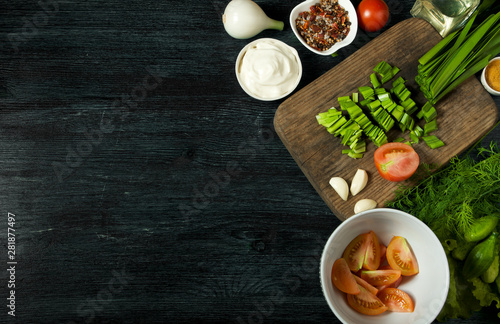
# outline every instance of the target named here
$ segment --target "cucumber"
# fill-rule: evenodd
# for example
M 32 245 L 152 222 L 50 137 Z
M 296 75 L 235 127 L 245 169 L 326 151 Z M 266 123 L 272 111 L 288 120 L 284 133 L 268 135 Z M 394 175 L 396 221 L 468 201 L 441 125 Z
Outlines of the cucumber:
M 482 240 L 485 238 L 494 230 L 498 223 L 500 215 L 496 213 L 495 214 L 487 216 L 482 217 L 474 221 L 469 232 L 465 233 L 465 240 L 469 242 L 477 242 Z
M 498 277 L 500 264 L 500 259 L 499 255 L 496 255 L 492 263 L 488 269 L 481 276 L 481 278 L 484 282 L 489 284 L 494 282 L 497 277 Z
M 494 258 L 496 254 L 496 250 L 497 238 L 499 234 L 497 232 L 493 232 L 487 239 L 481 242 L 474 247 L 468 255 L 465 261 L 463 269 L 463 274 L 466 279 L 469 279 L 480 276 L 490 267 L 493 262 Z

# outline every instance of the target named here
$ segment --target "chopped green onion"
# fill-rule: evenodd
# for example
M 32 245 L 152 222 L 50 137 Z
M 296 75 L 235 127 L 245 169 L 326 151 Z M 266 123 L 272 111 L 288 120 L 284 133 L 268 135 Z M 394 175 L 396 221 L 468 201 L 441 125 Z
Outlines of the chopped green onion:
M 354 121 L 343 116 L 342 118 L 346 120 L 345 121 L 341 126 L 340 124 L 339 128 L 332 133 L 335 136 L 340 136 L 343 130 L 347 128 L 352 127 L 352 126 L 350 125 L 355 124 Z
M 401 119 L 405 113 L 403 106 L 397 105 L 391 113 L 393 117 L 394 117 L 396 121 L 400 122 L 401 120 Z
M 380 94 L 377 96 L 380 101 L 384 101 L 391 100 L 391 98 L 390 93 L 386 92 L 385 92 L 381 94 Z
M 358 88 L 359 92 L 360 92 L 364 99 L 370 99 L 374 97 L 374 89 L 371 87 L 367 86 L 363 86 Z
M 376 111 L 372 112 L 373 119 L 376 121 L 385 132 L 389 131 L 394 125 L 395 123 L 393 119 L 390 115 L 383 107 L 379 107 Z
M 338 97 L 337 99 L 340 105 L 343 101 L 351 101 L 351 100 L 350 96 L 341 96 L 343 97 Z
M 397 94 L 398 98 L 402 101 L 404 101 L 408 99 L 410 99 L 411 92 L 406 88 L 405 87 L 402 91 Z
M 423 136 L 424 134 L 424 129 L 423 129 L 418 125 L 416 125 L 414 129 L 411 132 L 416 136 L 419 138 Z
M 392 76 L 395 76 L 400 70 L 398 67 L 394 66 L 392 68 Z
M 426 102 L 420 111 L 417 115 L 417 118 L 421 119 L 424 118 L 426 122 L 430 122 L 432 120 L 436 118 L 437 114 L 436 110 L 430 102 Z
M 333 134 L 338 130 L 344 125 L 347 123 L 347 119 L 343 116 L 332 125 L 328 127 L 327 126 L 327 131 L 331 134 Z
M 406 113 L 410 114 L 410 115 L 414 113 L 418 108 L 416 105 L 416 103 L 410 98 L 409 98 L 404 101 L 401 102 L 401 107 L 402 105 Z
M 424 125 L 424 134 L 427 135 L 432 132 L 438 129 L 437 123 L 437 119 L 433 119 L 433 120 L 429 122 Z
M 400 76 L 401 77 L 399 77 L 393 82 L 393 86 L 392 87 L 394 88 L 399 85 L 402 84 L 404 85 L 406 81 L 405 79 Z
M 360 140 L 358 139 L 350 145 L 350 147 L 353 151 L 355 153 L 362 153 L 366 152 L 366 143 L 364 140 Z
M 428 146 L 432 149 L 433 149 L 444 146 L 445 145 L 438 137 L 434 135 L 429 135 L 431 136 L 426 136 L 422 137 L 422 138 Z
M 388 63 L 384 61 L 382 61 L 377 64 L 373 70 L 381 75 L 381 83 L 383 84 L 387 82 L 393 78 L 395 74 L 399 73 L 399 68 L 395 67 L 393 67 Z
M 395 94 L 399 97 L 402 92 L 406 87 L 404 83 L 400 83 L 396 85 L 391 89 L 391 92 Z
M 369 99 L 365 99 L 359 102 L 359 104 L 363 107 L 365 107 L 373 100 Z
M 370 102 L 366 105 L 369 110 L 372 111 L 376 109 L 381 106 L 381 104 L 380 100 L 375 100 Z
M 381 84 L 378 79 L 375 73 L 372 73 L 370 76 L 370 80 L 374 88 L 378 88 L 381 87 Z
M 340 101 L 339 100 L 341 110 L 347 110 L 351 107 L 357 107 L 359 108 L 355 102 L 350 99 L 344 99 Z
M 362 158 L 363 156 L 363 154 L 361 153 L 356 153 L 351 149 L 344 149 L 343 151 L 342 149 L 342 154 L 346 154 L 350 157 L 356 159 Z

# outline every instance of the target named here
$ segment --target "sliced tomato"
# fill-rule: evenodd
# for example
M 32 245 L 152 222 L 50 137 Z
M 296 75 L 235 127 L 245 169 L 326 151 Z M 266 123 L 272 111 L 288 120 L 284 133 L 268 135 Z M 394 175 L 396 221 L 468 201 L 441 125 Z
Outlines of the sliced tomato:
M 369 233 L 364 233 L 359 235 L 352 240 L 346 248 L 343 254 L 343 258 L 346 260 L 350 270 L 355 272 L 361 269 L 363 265 L 367 248 L 370 238 Z
M 387 306 L 389 311 L 396 312 L 414 312 L 414 303 L 411 297 L 405 292 L 399 289 L 395 288 L 387 288 L 380 291 L 378 297 L 382 302 L 383 304 Z
M 382 177 L 390 181 L 397 182 L 405 180 L 412 176 L 418 168 L 419 162 L 419 156 L 409 144 L 393 142 L 395 143 L 388 143 L 381 146 L 374 152 L 374 159 L 376 167 Z
M 375 295 L 377 295 L 379 291 L 379 289 L 373 286 L 366 281 L 360 277 L 356 275 L 353 275 L 355 280 L 357 283 L 359 285 L 364 288 L 369 292 Z
M 359 287 L 344 258 L 340 258 L 335 261 L 332 267 L 332 271 L 331 276 L 333 285 L 343 292 L 354 295 L 360 293 Z
M 401 283 L 403 279 L 403 276 L 400 276 L 396 281 L 390 284 L 377 287 L 379 290 L 380 291 L 386 288 L 398 288 Z M 379 270 L 394 270 L 388 265 L 384 265 L 379 268 Z
M 401 274 L 401 270 L 394 270 L 365 270 L 361 272 L 361 278 L 368 282 L 370 284 L 374 286 L 378 286 L 389 285 L 397 281 Z
M 386 254 L 387 260 L 392 269 L 396 269 L 400 270 L 403 276 L 409 276 L 417 274 L 419 272 L 419 268 L 417 260 L 412 250 L 410 245 L 404 237 L 398 236 L 394 236 L 389 244 L 387 248 Z
M 377 315 L 385 312 L 388 308 L 377 296 L 369 292 L 364 288 L 360 286 L 360 293 L 356 295 L 352 295 L 348 294 L 347 297 L 348 304 L 354 309 L 359 312 L 366 315 Z
M 375 270 L 379 268 L 380 264 L 380 244 L 377 235 L 371 230 L 368 234 L 369 236 L 366 250 L 365 257 L 363 264 L 363 268 L 370 270 Z

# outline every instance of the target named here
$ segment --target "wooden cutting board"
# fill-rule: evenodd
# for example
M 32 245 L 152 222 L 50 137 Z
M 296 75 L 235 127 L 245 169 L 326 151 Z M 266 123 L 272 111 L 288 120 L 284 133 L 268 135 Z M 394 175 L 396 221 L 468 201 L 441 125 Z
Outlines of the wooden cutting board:
M 376 146 L 367 140 L 367 151 L 362 159 L 353 159 L 340 153 L 343 147 L 339 139 L 328 133 L 325 128 L 317 123 L 315 116 L 333 106 L 339 108 L 337 98 L 357 92 L 360 86 L 371 86 L 369 76 L 376 64 L 383 60 L 402 69 L 398 74 L 407 80 L 406 86 L 412 91 L 412 97 L 420 108 L 425 103 L 425 99 L 419 91 L 414 79 L 417 72 L 418 59 L 442 39 L 431 25 L 420 19 L 412 18 L 399 23 L 380 35 L 320 77 L 290 97 L 279 106 L 275 114 L 274 123 L 276 131 L 290 153 L 318 193 L 337 217 L 342 220 L 354 214 L 353 208 L 357 201 L 364 198 L 370 198 L 378 202 L 378 207 L 383 207 L 387 201 L 394 198 L 394 192 L 398 184 L 382 179 L 374 166 L 373 156 Z M 421 162 L 443 164 L 478 140 L 493 127 L 497 119 L 498 113 L 495 103 L 476 77 L 471 77 L 439 102 L 435 107 L 438 112 L 438 130 L 434 132 L 446 145 L 438 149 L 431 150 L 423 141 L 413 146 L 419 155 Z M 329 184 L 329 179 L 334 176 L 343 177 L 349 184 L 358 168 L 366 170 L 370 176 L 367 187 L 354 197 L 350 195 L 347 201 L 342 200 Z M 404 134 L 396 127 L 388 133 L 389 142 L 401 136 L 409 139 L 408 131 Z

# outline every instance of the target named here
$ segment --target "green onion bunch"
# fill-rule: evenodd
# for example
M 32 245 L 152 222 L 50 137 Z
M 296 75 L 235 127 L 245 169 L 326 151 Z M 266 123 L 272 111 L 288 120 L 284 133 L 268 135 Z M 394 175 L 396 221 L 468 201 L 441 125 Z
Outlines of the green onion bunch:
M 475 12 L 464 27 L 450 34 L 419 59 L 418 73 L 415 79 L 428 101 L 434 104 L 459 85 L 468 78 L 481 70 L 488 64 L 489 60 L 500 53 L 500 12 L 489 15 L 486 19 L 476 26 L 474 22 L 479 12 Z

